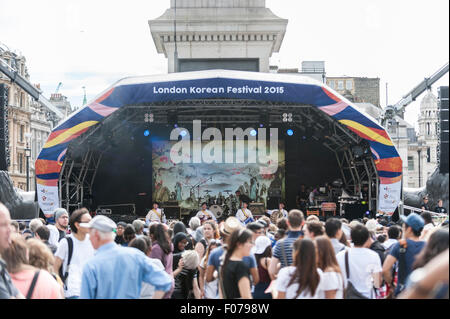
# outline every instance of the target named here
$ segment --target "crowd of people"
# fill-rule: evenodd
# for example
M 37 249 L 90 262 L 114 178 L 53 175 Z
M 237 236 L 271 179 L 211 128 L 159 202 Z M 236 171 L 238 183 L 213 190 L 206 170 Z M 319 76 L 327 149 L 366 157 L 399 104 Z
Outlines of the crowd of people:
M 449 237 L 448 224 L 435 225 L 429 213 L 412 213 L 397 222 L 392 222 L 381 216 L 373 219 L 363 218 L 350 221 L 343 218 L 330 217 L 324 221 L 313 215 L 305 217 L 301 210 L 294 209 L 276 219 L 263 216 L 244 223 L 245 218 L 229 217 L 220 223 L 203 207 L 202 214 L 192 217 L 187 225 L 180 221 L 166 222 L 156 204 L 145 218 L 135 220 L 130 224 L 120 221 L 116 223 L 104 215 L 92 216 L 86 208 L 78 209 L 70 213 L 62 208 L 56 210 L 52 222 L 37 218 L 30 221 L 28 225 L 12 221 L 8 209 L 0 202 L 0 298 L 57 299 L 237 299 L 375 299 L 398 298 L 448 298 L 448 277 Z

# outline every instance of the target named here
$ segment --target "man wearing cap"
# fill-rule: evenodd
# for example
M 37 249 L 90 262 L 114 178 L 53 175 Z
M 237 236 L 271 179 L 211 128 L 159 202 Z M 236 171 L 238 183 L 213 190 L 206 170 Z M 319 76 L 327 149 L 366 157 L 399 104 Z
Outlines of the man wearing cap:
M 412 267 L 416 256 L 421 252 L 425 245 L 425 242 L 419 239 L 424 226 L 424 221 L 422 217 L 416 213 L 412 213 L 406 218 L 402 215 L 401 217 L 404 223 L 402 227 L 403 229 L 404 239 L 395 244 L 394 244 L 384 262 L 383 267 L 383 275 L 385 280 L 388 284 L 392 283 L 392 268 L 398 260 L 398 283 L 395 291 L 395 295 L 398 295 L 404 288 L 407 278 L 412 271 Z
M 49 243 L 58 246 L 61 239 L 65 238 L 66 236 L 69 223 L 69 215 L 66 209 L 62 208 L 57 208 L 55 211 L 54 215 L 55 223 L 54 225 L 49 225 L 47 226 L 50 231 Z
M 149 225 L 151 221 L 152 222 L 166 223 L 166 218 L 164 214 L 160 208 L 159 209 L 159 204 L 156 202 L 153 203 L 153 208 L 150 210 L 146 216 L 146 224 Z
M 171 289 L 173 282 L 173 278 L 167 274 L 161 264 L 156 263 L 142 252 L 138 250 L 119 246 L 114 243 L 114 232 L 117 226 L 112 220 L 105 216 L 100 215 L 95 217 L 88 223 L 81 223 L 79 227 L 85 227 L 90 229 L 89 234 L 89 238 L 96 252 L 95 256 L 88 260 L 85 265 L 83 270 L 80 299 L 138 299 L 140 296 L 142 283 L 145 282 L 155 287 L 154 299 L 160 299 Z

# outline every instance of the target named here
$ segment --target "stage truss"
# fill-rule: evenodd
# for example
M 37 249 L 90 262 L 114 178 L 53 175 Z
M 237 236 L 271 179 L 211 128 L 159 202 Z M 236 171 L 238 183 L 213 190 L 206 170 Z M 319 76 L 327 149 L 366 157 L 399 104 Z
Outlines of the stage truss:
M 146 105 L 130 105 L 120 109 L 76 139 L 69 145 L 59 179 L 60 205 L 70 211 L 85 206 L 85 198 L 92 198 L 92 189 L 98 169 L 101 164 L 103 154 L 115 145 L 115 137 L 125 133 L 128 129 L 126 125 L 143 125 L 146 115 L 153 114 L 153 123 L 172 125 L 175 117 L 177 124 L 181 127 L 185 124 L 191 124 L 195 120 L 201 120 L 204 127 L 214 126 L 220 129 L 227 127 L 236 127 L 242 124 L 254 123 L 256 130 L 261 123 L 266 127 L 274 126 L 278 127 L 283 126 L 293 128 L 322 144 L 335 155 L 345 188 L 356 194 L 366 184 L 369 189 L 369 210 L 376 210 L 377 206 L 379 190 L 379 178 L 369 145 L 358 136 L 337 121 L 313 106 L 284 103 L 274 103 L 266 101 L 238 100 L 188 100 Z M 292 113 L 292 122 L 283 122 L 284 113 Z M 358 146 L 363 149 L 363 154 L 355 154 L 353 147 Z

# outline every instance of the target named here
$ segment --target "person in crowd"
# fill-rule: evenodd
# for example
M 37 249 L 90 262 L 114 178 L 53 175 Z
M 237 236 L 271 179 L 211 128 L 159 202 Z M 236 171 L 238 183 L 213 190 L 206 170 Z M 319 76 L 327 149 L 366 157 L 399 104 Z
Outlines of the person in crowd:
M 200 262 L 199 267 L 199 284 L 202 296 L 206 299 L 216 299 L 219 297 L 218 292 L 217 269 L 213 275 L 213 277 L 217 278 L 210 282 L 206 281 L 206 271 L 208 264 L 208 260 L 211 253 L 214 249 L 221 246 L 223 244 L 218 240 L 212 240 L 209 244 L 206 251 L 205 255 Z
M 161 261 L 156 259 L 150 258 L 152 245 L 151 240 L 148 236 L 143 236 L 135 238 L 131 241 L 128 247 L 137 249 L 141 251 L 148 257 L 151 262 L 155 263 L 158 267 L 163 268 Z M 155 291 L 155 287 L 147 282 L 143 282 L 140 297 L 139 299 L 152 299 L 154 295 Z
M 408 288 L 404 289 L 402 293 L 398 297 L 398 299 L 449 299 L 449 250 L 447 249 L 431 260 L 422 268 L 417 269 L 410 275 Z
M 30 239 L 28 238 L 33 238 L 34 236 L 33 237 L 33 233 L 30 229 L 26 229 L 22 232 L 21 236 L 26 240 Z
M 384 234 L 379 234 L 376 238 L 378 242 L 381 242 L 379 243 L 384 244 L 387 240 L 387 236 Z M 385 247 L 384 249 L 386 249 Z M 384 245 L 383 246 L 384 248 Z
M 421 252 L 416 257 L 412 267 L 413 270 L 424 267 L 430 261 L 441 253 L 448 249 L 449 249 L 449 233 L 448 229 L 438 229 L 432 233 L 429 238 Z
M 214 239 L 218 239 L 217 236 L 217 226 L 216 222 L 212 220 L 207 220 L 209 221 L 204 222 L 202 226 L 203 234 L 203 238 L 198 240 L 196 239 L 197 243 L 195 246 L 195 251 L 199 254 L 199 258 L 203 258 L 204 255 L 208 245 L 210 241 Z
M 320 222 L 320 220 L 318 216 L 314 215 L 311 215 L 307 217 L 306 222 L 306 223 L 314 221 L 316 222 Z
M 153 204 L 153 208 L 148 212 L 145 219 L 146 219 L 146 224 L 149 225 L 151 221 L 152 222 L 166 223 L 167 221 L 165 216 L 162 211 L 159 207 L 159 203 L 155 202 Z
M 424 195 L 423 200 L 421 204 L 421 209 L 424 210 L 430 211 L 431 209 L 429 208 L 431 208 L 429 203 L 429 199 L 428 196 L 425 196 Z
M 209 210 L 206 202 L 205 202 L 201 204 L 201 209 L 197 212 L 196 217 L 200 219 L 202 223 L 208 220 L 213 220 L 217 222 L 217 219 L 215 215 Z
M 123 246 L 127 246 L 127 244 L 124 237 L 124 232 L 127 225 L 126 223 L 121 221 L 117 223 L 117 226 L 115 240 L 113 241 L 119 245 Z
M 443 201 L 444 200 L 440 199 L 438 200 L 438 204 L 435 209 L 435 212 L 441 214 L 447 214 L 447 211 L 445 207 L 443 207 Z
M 86 208 L 74 210 L 71 216 L 69 222 L 72 233 L 63 240 L 61 241 L 55 254 L 55 272 L 59 273 L 64 283 L 64 294 L 67 299 L 78 299 L 81 292 L 81 285 L 83 268 L 87 261 L 94 256 L 94 248 L 89 237 L 89 228 L 79 226 L 82 224 L 87 224 L 93 219 Z
M 278 229 L 284 229 L 286 233 L 288 230 L 288 222 L 287 224 L 288 219 L 286 218 L 281 218 L 277 221 L 276 225 Z
M 401 228 L 400 227 L 396 225 L 393 225 L 389 227 L 387 232 L 388 236 L 388 239 L 383 243 L 383 247 L 384 245 L 386 251 L 389 251 L 392 247 L 393 245 L 397 243 L 400 238 L 401 230 Z
M 319 293 L 319 299 L 343 299 L 344 295 L 344 280 L 338 263 L 336 257 L 335 252 L 330 240 L 327 236 L 322 235 L 313 238 L 317 248 L 317 267 L 323 271 L 323 284 Z
M 246 228 L 252 232 L 253 234 L 252 241 L 254 241 L 255 242 L 258 237 L 263 236 L 264 236 L 264 225 L 259 222 L 253 222 L 248 224 L 247 224 Z M 252 252 L 254 252 L 253 250 Z
M 57 208 L 54 214 L 55 224 L 53 225 L 50 224 L 47 226 L 50 231 L 50 234 L 49 243 L 58 246 L 60 241 L 65 237 L 66 237 L 67 232 L 69 223 L 69 215 L 66 209 L 62 208 Z
M 324 228 L 321 222 L 313 221 L 309 221 L 311 222 L 306 222 L 305 226 L 303 229 L 305 237 L 306 238 L 310 238 L 308 239 L 314 240 L 314 238 L 319 236 L 324 235 Z
M 277 242 L 283 239 L 284 238 L 285 238 L 287 231 L 286 233 L 285 229 L 278 229 L 274 236 L 275 243 L 273 243 L 272 247 L 274 247 L 276 243 Z
M 435 227 L 431 213 L 427 212 L 423 212 L 419 215 L 423 218 L 425 224 L 420 237 L 421 240 L 426 241 L 431 233 L 432 233 Z
M 139 219 L 137 219 L 132 222 L 132 226 L 134 227 L 135 231 L 135 236 L 138 237 L 144 236 L 144 229 L 145 223 Z
M 17 235 L 11 237 L 11 243 L 7 249 L 2 252 L 2 256 L 5 261 L 14 286 L 28 299 L 59 299 L 63 298 L 61 287 L 50 273 L 43 269 L 38 269 L 29 264 L 29 254 L 26 242 L 22 237 Z
M 258 236 L 255 240 L 254 252 L 258 268 L 259 280 L 258 284 L 254 286 L 253 299 L 272 299 L 272 295 L 269 293 L 265 293 L 271 282 L 271 279 L 269 275 L 268 270 L 271 260 L 272 254 L 272 250 L 271 241 L 268 237 L 264 236 Z
M 398 261 L 398 274 L 397 285 L 394 294 L 396 296 L 402 292 L 405 286 L 407 278 L 411 272 L 416 256 L 421 252 L 426 243 L 420 240 L 420 236 L 424 226 L 424 221 L 422 217 L 415 213 L 410 213 L 406 219 L 403 215 L 402 220 L 404 221 L 403 228 L 404 240 L 401 240 L 392 247 L 383 265 L 383 275 L 385 280 L 388 285 L 392 286 L 393 279 L 392 276 L 392 269 L 395 263 Z
M 282 268 L 279 273 L 276 283 L 276 288 L 278 292 L 278 299 L 315 299 L 319 298 L 323 273 L 321 269 L 317 267 L 316 248 L 312 240 L 306 238 L 302 239 L 298 239 L 294 242 L 293 247 L 294 252 L 293 259 L 293 265 Z
M 369 232 L 369 239 L 367 243 L 369 249 L 370 249 L 376 252 L 379 256 L 382 264 L 383 264 L 385 257 L 385 252 L 386 250 L 384 246 L 378 240 L 376 236 L 376 232 L 378 227 L 378 224 L 375 219 L 371 219 L 366 222 L 365 226 L 366 226 Z
M 52 254 L 55 254 L 58 247 L 49 243 L 50 232 L 47 226 L 45 225 L 43 225 L 36 229 L 35 235 L 35 239 L 36 238 L 40 240 L 51 250 Z
M 201 299 L 201 293 L 198 282 L 198 272 L 197 268 L 199 264 L 199 258 L 197 253 L 193 250 L 185 250 L 182 255 L 183 264 L 181 271 L 176 275 L 175 280 L 175 286 L 174 291 L 172 295 L 172 299 Z
M 152 241 L 153 244 L 150 257 L 152 258 L 159 259 L 163 265 L 165 270 L 170 276 L 175 277 L 173 270 L 173 256 L 174 246 L 171 241 L 166 227 L 162 224 L 156 224 L 154 232 L 154 238 Z M 164 298 L 169 299 L 173 292 L 173 286 L 169 292 L 165 294 Z
M 21 235 L 22 233 L 26 228 L 26 224 L 23 222 L 19 222 L 19 230 Z
M 20 230 L 19 223 L 17 221 L 13 220 L 10 225 L 11 225 L 11 232 L 14 234 L 19 234 L 20 236 Z
M 370 235 L 367 227 L 362 224 L 356 224 L 351 231 L 351 236 L 354 247 L 340 251 L 336 256 L 339 265 L 345 281 L 345 287 L 348 287 L 349 281 L 359 293 L 366 298 L 371 299 L 375 299 L 376 296 L 373 288 L 380 288 L 382 281 L 382 265 L 379 255 L 375 252 L 367 248 Z
M 194 243 L 193 245 L 194 240 L 193 238 L 188 231 L 184 223 L 180 221 L 178 222 L 176 222 L 173 229 L 173 235 L 176 236 L 176 234 L 181 233 L 179 232 L 186 234 L 187 239 L 187 243 L 185 247 L 186 250 L 192 250 L 194 247 Z
M 208 261 L 208 265 L 206 271 L 206 282 L 210 283 L 216 280 L 218 277 L 213 274 L 219 274 L 221 265 L 221 259 L 224 255 L 225 248 L 221 246 L 211 251 Z M 225 222 L 221 225 L 220 232 L 222 239 L 225 244 L 230 240 L 230 235 L 235 231 L 239 229 L 243 228 L 242 225 L 236 217 L 228 217 Z M 256 260 L 254 255 L 250 253 L 249 256 L 244 256 L 243 261 L 249 269 L 250 274 L 254 285 L 258 284 L 259 278 Z
M 28 251 L 28 264 L 38 269 L 43 269 L 50 273 L 60 286 L 61 290 L 61 296 L 64 296 L 64 285 L 60 277 L 54 270 L 55 257 L 51 252 L 49 248 L 40 240 L 36 238 L 32 238 L 26 242 Z M 45 225 L 40 227 L 46 227 Z
M 24 297 L 20 292 L 14 285 L 11 278 L 10 274 L 8 272 L 6 264 L 2 257 L 4 250 L 8 249 L 11 243 L 11 226 L 10 228 L 11 221 L 10 214 L 8 208 L 4 204 L 0 202 L 0 275 L 0 299 L 23 299 Z
M 347 247 L 351 247 L 351 243 L 347 238 L 347 236 L 345 232 L 342 232 L 342 234 L 339 240 L 340 243 Z
M 186 247 L 188 243 L 188 239 L 186 234 L 182 232 L 176 233 L 172 241 L 174 247 L 173 254 L 173 260 L 172 267 L 174 271 L 178 268 L 178 265 L 179 261 L 182 257 L 182 255 L 186 249 Z
M 125 228 L 123 235 L 124 235 L 124 239 L 126 244 L 127 247 L 131 241 L 135 238 L 136 238 L 136 231 L 133 225 L 131 224 L 127 224 L 127 225 Z
M 83 269 L 80 299 L 139 299 L 143 281 L 155 286 L 154 299 L 159 299 L 172 288 L 173 281 L 172 277 L 165 272 L 164 268 L 152 261 L 141 252 L 136 249 L 118 246 L 114 242 L 114 232 L 116 225 L 112 220 L 105 216 L 99 215 L 93 218 L 89 223 L 80 223 L 80 227 L 89 229 L 89 238 L 96 252 L 95 256 L 87 260 Z
M 245 228 L 241 228 L 234 231 L 231 235 L 227 244 L 225 256 L 220 270 L 219 281 L 219 291 L 223 299 L 234 299 L 238 298 L 245 299 L 252 299 L 251 288 L 250 270 L 247 264 L 243 260 L 243 258 L 250 255 L 250 251 L 254 244 L 252 240 L 253 233 Z
M 201 222 L 199 218 L 194 216 L 189 221 L 189 227 L 187 230 L 188 234 L 192 236 L 192 238 L 194 238 L 197 228 L 201 226 Z
M 304 220 L 304 216 L 302 212 L 298 210 L 291 210 L 289 213 L 287 224 L 288 223 L 289 230 L 287 233 L 287 237 L 282 240 L 277 241 L 276 245 L 274 246 L 273 255 L 269 268 L 269 274 L 272 280 L 276 279 L 279 269 L 292 265 L 293 260 L 292 255 L 292 247 L 294 242 L 299 238 L 303 237 L 304 233 L 301 231 L 303 224 Z
M 346 249 L 346 245 L 339 241 L 343 234 L 342 228 L 342 224 L 340 220 L 336 218 L 330 218 L 326 221 L 325 226 L 325 231 L 333 246 L 335 253 L 336 254 Z
M 38 218 L 34 218 L 36 219 L 32 219 L 29 224 L 29 228 L 32 233 L 33 238 L 34 237 L 36 232 L 36 229 L 43 225 L 42 221 Z

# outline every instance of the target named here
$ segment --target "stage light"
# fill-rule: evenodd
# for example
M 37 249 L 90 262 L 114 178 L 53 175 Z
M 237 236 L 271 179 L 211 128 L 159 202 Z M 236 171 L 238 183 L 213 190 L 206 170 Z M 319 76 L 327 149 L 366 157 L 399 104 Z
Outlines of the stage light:
M 250 135 L 252 136 L 256 136 L 257 135 L 257 131 L 253 129 L 253 130 L 250 131 Z
M 154 121 L 154 114 L 152 113 L 145 113 L 144 120 L 144 122 L 149 123 L 153 123 Z
M 288 129 L 286 132 L 288 136 L 293 136 L 294 135 L 294 131 L 292 129 Z
M 144 136 L 147 137 L 150 135 L 150 131 L 149 130 L 145 130 L 144 132 Z
M 293 122 L 293 114 L 291 113 L 284 113 L 282 116 L 282 120 L 284 123 L 289 122 Z

